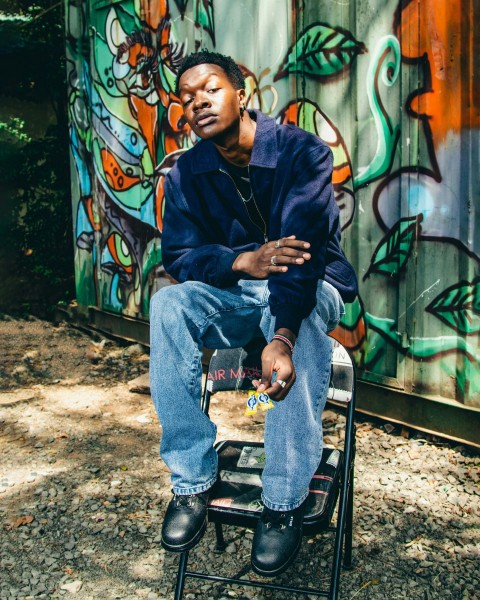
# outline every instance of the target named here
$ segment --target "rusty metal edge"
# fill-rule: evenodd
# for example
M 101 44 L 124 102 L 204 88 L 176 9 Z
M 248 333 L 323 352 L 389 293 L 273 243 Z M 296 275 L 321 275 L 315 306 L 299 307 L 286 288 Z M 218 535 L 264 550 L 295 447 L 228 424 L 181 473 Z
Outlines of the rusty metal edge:
M 480 448 L 480 410 L 450 401 L 446 402 L 424 396 L 411 394 L 368 382 L 357 381 L 357 408 L 358 412 L 412 428 L 423 432 L 443 437 L 449 440 Z
M 135 318 L 108 312 L 91 306 L 87 307 L 76 305 L 71 305 L 67 306 L 56 306 L 56 320 L 64 320 L 75 326 L 90 332 L 103 335 L 112 339 L 126 342 L 139 343 L 148 347 L 149 345 L 149 322 Z

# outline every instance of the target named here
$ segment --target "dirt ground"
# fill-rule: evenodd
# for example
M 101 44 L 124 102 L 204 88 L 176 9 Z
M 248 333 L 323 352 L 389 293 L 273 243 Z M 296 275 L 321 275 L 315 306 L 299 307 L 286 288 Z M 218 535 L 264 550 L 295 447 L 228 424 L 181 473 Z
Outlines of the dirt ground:
M 124 345 L 89 335 L 65 323 L 54 324 L 36 319 L 19 320 L 3 316 L 0 321 L 0 600 L 75 598 L 79 600 L 141 599 L 172 599 L 178 557 L 163 551 L 158 541 L 163 512 L 171 496 L 168 471 L 158 456 L 160 430 L 149 395 L 134 392 L 142 387 L 131 381 L 149 372 L 148 350 L 137 344 Z M 359 416 L 354 541 L 355 569 L 342 575 L 341 598 L 396 600 L 400 598 L 475 600 L 480 599 L 480 457 L 476 450 L 414 432 L 405 433 L 389 423 L 373 422 Z M 262 439 L 263 421 L 243 416 L 244 400 L 235 394 L 226 394 L 228 402 L 214 400 L 211 413 L 221 439 Z M 220 559 L 214 552 L 214 536 L 210 528 L 193 556 L 198 566 L 208 567 L 217 560 L 233 575 L 249 555 L 252 532 L 230 528 L 227 551 Z M 283 583 L 311 584 L 314 577 L 324 577 L 330 546 L 320 540 L 307 539 L 298 560 L 284 576 Z M 243 599 L 292 598 L 284 594 L 189 581 L 186 588 L 187 599 L 234 598 Z M 325 416 L 326 441 L 338 441 L 339 418 L 331 411 Z
M 76 597 L 100 600 L 109 598 L 170 597 L 150 591 L 164 586 L 155 584 L 158 568 L 163 569 L 164 553 L 158 542 L 163 509 L 171 497 L 169 474 L 159 458 L 160 427 L 149 396 L 132 390 L 142 390 L 149 367 L 148 349 L 138 344 L 121 344 L 77 329 L 66 323 L 55 324 L 33 318 L 21 320 L 3 316 L 0 324 L 0 600 L 36 597 L 55 598 L 74 593 Z M 215 400 L 211 412 L 218 425 L 219 434 L 234 439 L 247 432 L 251 439 L 262 439 L 262 423 L 243 416 L 243 402 L 230 407 L 229 417 L 241 426 L 239 430 L 224 425 Z M 165 594 L 172 590 L 175 573 L 167 571 Z M 101 550 L 96 542 L 99 535 L 107 539 Z M 142 546 L 143 538 L 147 538 L 154 549 Z M 79 581 L 81 575 L 81 590 L 68 585 Z M 140 388 L 135 382 L 143 376 Z

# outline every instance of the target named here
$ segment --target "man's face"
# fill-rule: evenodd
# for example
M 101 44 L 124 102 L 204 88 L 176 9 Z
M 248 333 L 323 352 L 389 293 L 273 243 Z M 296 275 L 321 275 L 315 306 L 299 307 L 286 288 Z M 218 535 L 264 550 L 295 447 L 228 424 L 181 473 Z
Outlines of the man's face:
M 189 69 L 182 74 L 179 83 L 179 95 L 186 119 L 194 132 L 202 139 L 213 139 L 221 142 L 221 138 L 239 126 L 240 118 L 240 107 L 244 102 L 245 90 L 236 90 L 221 67 L 213 64 L 203 64 Z

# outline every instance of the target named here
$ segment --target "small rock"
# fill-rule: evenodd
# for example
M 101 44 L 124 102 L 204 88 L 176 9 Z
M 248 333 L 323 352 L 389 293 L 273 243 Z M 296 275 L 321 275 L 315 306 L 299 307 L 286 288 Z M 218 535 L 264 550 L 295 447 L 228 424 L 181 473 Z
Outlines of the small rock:
M 83 585 L 83 582 L 80 580 L 76 580 L 62 585 L 60 587 L 61 590 L 64 590 L 72 594 L 75 594 L 79 592 Z
M 236 552 L 236 548 L 234 543 L 232 543 L 228 545 L 225 550 L 228 554 L 235 554 Z
M 150 384 L 149 375 L 150 374 L 146 373 L 128 382 L 128 387 L 130 392 L 135 393 L 146 394 L 146 395 L 150 394 Z
M 138 356 L 144 353 L 144 349 L 142 345 L 140 344 L 132 344 L 132 345 L 126 348 L 123 353 L 126 356 L 131 356 L 129 357 Z
M 140 416 L 136 418 L 136 421 L 143 424 L 150 424 L 152 423 L 152 419 L 147 415 L 140 415 Z

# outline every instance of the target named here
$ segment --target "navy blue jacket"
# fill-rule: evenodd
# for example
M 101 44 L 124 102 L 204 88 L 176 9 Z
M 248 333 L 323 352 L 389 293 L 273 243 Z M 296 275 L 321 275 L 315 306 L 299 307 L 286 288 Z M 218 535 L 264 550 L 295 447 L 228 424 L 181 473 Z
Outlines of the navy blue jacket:
M 251 186 L 257 205 L 269 222 L 268 239 L 273 240 L 292 235 L 311 244 L 311 259 L 300 265 L 289 265 L 288 272 L 271 274 L 268 279 L 270 309 L 276 320 L 276 328 L 285 327 L 297 333 L 302 320 L 315 307 L 317 280 L 324 279 L 336 287 L 345 301 L 352 301 L 357 293 L 357 282 L 353 268 L 346 259 L 340 245 L 339 211 L 334 198 L 332 183 L 332 154 L 328 146 L 318 137 L 292 125 L 278 125 L 275 120 L 258 111 L 248 111 L 257 124 L 249 168 Z M 265 242 L 264 234 L 251 220 L 223 159 L 210 140 L 202 140 L 180 157 L 166 177 L 165 190 L 166 197 L 162 238 L 162 253 L 164 268 L 177 281 L 197 280 L 221 288 L 232 286 L 245 275 L 232 271 L 232 264 L 240 253 L 255 250 Z

